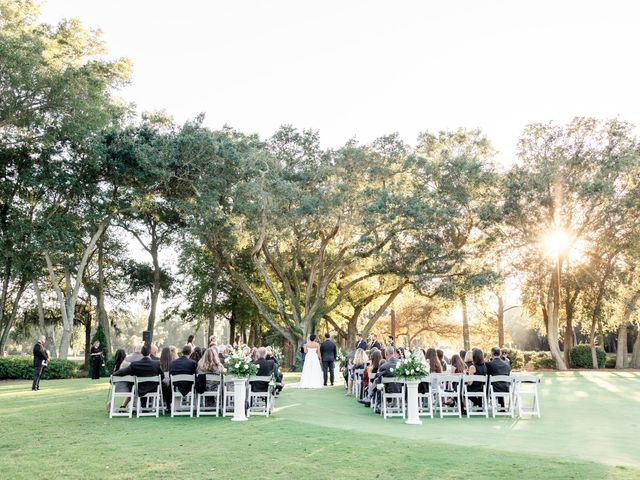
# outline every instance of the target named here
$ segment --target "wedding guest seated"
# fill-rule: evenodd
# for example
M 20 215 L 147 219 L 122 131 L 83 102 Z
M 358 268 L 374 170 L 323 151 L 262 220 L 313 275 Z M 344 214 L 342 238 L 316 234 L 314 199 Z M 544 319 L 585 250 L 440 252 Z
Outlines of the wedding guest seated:
M 443 350 L 439 349 L 437 351 L 437 355 L 441 365 L 443 373 L 448 371 L 448 363 L 446 358 L 445 358 Z
M 378 385 L 382 383 L 382 378 L 395 377 L 395 370 L 399 362 L 398 355 L 395 348 L 391 346 L 387 346 L 384 350 L 385 358 L 385 362 L 380 364 L 377 373 L 372 382 L 373 384 L 373 388 L 377 388 Z M 391 383 L 385 387 L 389 393 L 399 393 L 403 390 L 401 384 Z M 380 403 L 376 403 L 376 412 L 379 413 Z
M 197 363 L 198 363 L 201 358 L 202 358 L 203 352 L 202 348 L 197 346 L 193 349 L 190 359 Z
M 206 380 L 205 374 L 223 375 L 224 371 L 224 368 L 219 360 L 217 350 L 215 347 L 210 347 L 205 350 L 203 355 L 197 364 L 196 375 L 198 375 L 196 388 L 199 393 L 203 393 L 206 391 L 213 391 L 220 383 L 209 380 Z M 207 399 L 207 406 L 213 402 L 213 399 Z M 204 383 L 202 380 L 204 376 Z
M 366 352 L 362 349 L 358 348 L 355 352 L 349 377 L 348 384 L 348 396 L 353 392 L 353 383 L 355 374 L 355 370 L 360 370 L 365 368 L 368 360 Z
M 266 348 L 267 352 L 266 356 L 267 360 L 273 360 L 275 365 L 273 374 L 276 382 L 276 394 L 279 394 L 282 390 L 284 386 L 283 379 L 283 375 L 281 371 L 280 373 L 279 367 L 279 363 L 273 353 L 272 347 L 268 346 Z
M 464 361 L 468 369 L 474 363 L 473 360 L 473 352 L 474 351 L 471 350 L 467 351 L 464 357 Z
M 162 374 L 162 392 L 166 407 L 169 411 L 171 402 L 170 372 L 170 365 L 174 358 L 172 352 L 171 347 L 164 347 L 161 352 L 159 361 Z
M 450 373 L 459 374 L 466 374 L 467 372 L 467 367 L 465 363 L 460 356 L 461 355 L 456 354 L 452 357 L 451 362 L 451 367 L 452 372 Z
M 171 352 L 171 357 L 173 361 L 179 357 L 177 347 L 173 345 L 170 345 L 169 347 Z
M 508 353 L 505 349 L 501 350 L 501 359 L 511 365 L 511 361 L 509 357 L 508 358 Z
M 136 362 L 142 359 L 141 349 L 144 344 L 137 344 L 134 349 L 134 352 L 127 356 L 126 361 L 130 364 L 134 362 Z
M 484 355 L 481 349 L 475 348 L 472 351 L 472 364 L 468 370 L 468 375 L 476 375 L 487 376 L 487 368 L 484 359 Z M 467 384 L 467 390 L 471 392 L 481 392 L 486 385 L 481 382 L 472 382 Z M 481 406 L 481 399 L 476 397 L 471 399 L 472 403 L 477 406 Z
M 151 360 L 150 355 L 150 347 L 144 344 L 141 348 L 140 353 L 142 357 L 140 360 L 133 362 L 113 373 L 114 376 L 124 376 L 131 375 L 141 377 L 148 377 L 161 375 L 161 370 L 159 362 Z M 137 395 L 141 397 L 156 390 L 157 386 L 156 384 L 146 382 L 139 385 Z
M 119 370 L 128 366 L 129 364 L 126 360 L 126 353 L 124 349 L 118 349 L 115 354 L 114 359 L 114 367 L 111 374 L 115 374 Z M 133 383 L 127 382 L 118 382 L 115 387 L 115 391 L 119 393 L 122 392 L 130 392 L 133 386 Z M 121 408 L 123 408 L 127 406 L 129 402 L 130 398 L 126 398 Z
M 211 348 L 216 348 L 217 354 L 218 352 L 218 357 L 221 364 L 224 364 L 226 359 L 226 355 L 225 354 L 228 348 L 224 345 L 216 345 L 218 346 L 214 346 Z
M 275 362 L 266 358 L 266 347 L 261 347 L 256 349 L 256 360 L 252 361 L 259 366 L 256 376 L 269 376 L 273 375 L 275 368 Z M 257 392 L 264 392 L 268 391 L 268 386 L 269 382 L 252 382 L 251 387 L 252 391 Z
M 424 354 L 425 359 L 428 365 L 430 375 L 431 374 L 438 374 L 442 373 L 442 366 L 438 357 L 436 349 L 430 347 Z M 422 394 L 429 392 L 431 388 L 436 389 L 436 381 L 435 376 L 433 376 L 430 383 L 425 382 L 421 382 L 418 387 L 418 392 Z
M 169 371 L 171 375 L 192 375 L 196 373 L 197 365 L 191 358 L 192 350 L 191 346 L 187 344 L 182 348 L 182 356 L 171 362 Z M 173 383 L 184 397 L 191 391 L 192 382 L 182 381 Z
M 491 349 L 492 360 L 486 363 L 486 367 L 488 375 L 493 376 L 506 375 L 510 375 L 511 371 L 511 365 L 500 358 L 501 354 L 501 350 L 497 347 Z M 509 385 L 504 382 L 495 382 L 493 386 L 494 391 L 503 392 L 509 392 Z M 504 405 L 504 398 L 498 398 L 500 406 Z
M 382 357 L 382 353 L 376 349 L 375 351 L 371 352 L 370 361 L 368 365 L 367 370 L 369 381 L 367 388 L 367 394 L 363 402 L 366 405 L 370 405 L 370 401 L 374 401 L 376 390 L 374 387 L 374 379 L 379 370 L 380 366 L 384 361 Z
M 155 361 L 157 361 L 160 359 L 157 357 L 159 349 L 157 345 L 155 344 L 151 344 L 150 347 L 150 358 Z

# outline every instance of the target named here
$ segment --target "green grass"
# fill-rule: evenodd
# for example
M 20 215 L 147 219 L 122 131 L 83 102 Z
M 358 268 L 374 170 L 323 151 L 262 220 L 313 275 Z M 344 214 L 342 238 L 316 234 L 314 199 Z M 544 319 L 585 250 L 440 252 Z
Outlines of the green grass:
M 278 400 L 273 418 L 252 417 L 248 422 L 236 423 L 227 418 L 108 418 L 105 407 L 109 388 L 106 381 L 74 380 L 42 381 L 40 392 L 30 392 L 30 382 L 0 383 L 0 478 L 32 478 L 37 471 L 46 478 L 160 478 L 185 476 L 193 478 L 307 478 L 320 479 L 431 478 L 452 479 L 513 478 L 560 479 L 608 478 L 640 479 L 640 372 L 571 372 L 544 374 L 541 386 L 542 419 L 426 418 L 421 426 L 406 426 L 400 418 L 385 420 L 345 396 L 341 387 L 316 391 L 286 389 Z

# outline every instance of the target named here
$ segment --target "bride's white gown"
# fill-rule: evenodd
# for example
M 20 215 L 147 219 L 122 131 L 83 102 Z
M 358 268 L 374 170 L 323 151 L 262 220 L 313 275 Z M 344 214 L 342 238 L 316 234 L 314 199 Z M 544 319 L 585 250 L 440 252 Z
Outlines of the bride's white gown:
M 313 348 L 309 348 L 306 354 L 300 382 L 300 388 L 322 388 L 324 383 L 322 370 L 319 359 L 317 355 L 317 349 Z

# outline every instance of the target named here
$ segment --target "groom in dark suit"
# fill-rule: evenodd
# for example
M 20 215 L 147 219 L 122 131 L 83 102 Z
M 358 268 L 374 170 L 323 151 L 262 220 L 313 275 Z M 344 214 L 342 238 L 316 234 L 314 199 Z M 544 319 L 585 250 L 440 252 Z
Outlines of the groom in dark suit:
M 320 350 L 322 361 L 322 366 L 324 381 L 324 387 L 327 383 L 328 372 L 330 376 L 330 380 L 332 387 L 334 384 L 334 363 L 336 359 L 337 355 L 337 348 L 335 344 L 330 339 L 330 334 L 325 332 L 325 338 L 324 342 L 320 346 Z

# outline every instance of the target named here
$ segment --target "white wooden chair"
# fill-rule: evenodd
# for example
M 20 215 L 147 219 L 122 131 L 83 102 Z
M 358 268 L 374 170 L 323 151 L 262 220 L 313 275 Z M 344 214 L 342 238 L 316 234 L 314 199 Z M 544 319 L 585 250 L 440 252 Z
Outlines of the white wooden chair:
M 514 389 L 515 407 L 517 408 L 519 417 L 525 414 L 527 414 L 541 418 L 541 415 L 539 405 L 538 384 L 540 383 L 540 378 L 532 375 L 518 375 L 514 377 Z M 525 400 L 530 400 L 530 406 L 525 405 Z
M 428 416 L 433 419 L 434 414 L 433 393 L 432 395 L 433 390 L 431 387 L 431 380 L 430 376 L 427 376 L 421 379 L 420 378 L 420 383 L 425 383 L 429 385 L 428 391 L 425 393 L 418 393 L 418 416 Z
M 487 385 L 487 376 L 483 375 L 464 375 L 462 379 L 463 383 L 463 396 L 465 403 L 467 417 L 474 416 L 484 416 L 488 419 L 489 409 L 486 385 Z M 482 383 L 482 387 L 481 391 L 468 391 L 469 386 L 467 382 L 478 382 Z M 473 398 L 480 399 L 481 404 L 478 408 L 472 401 Z
M 235 389 L 233 381 L 223 381 L 223 394 L 222 417 L 234 415 L 235 402 L 234 404 L 235 396 Z
M 111 375 L 111 395 L 109 413 L 109 418 L 122 416 L 132 418 L 135 401 L 135 377 L 130 375 L 128 376 L 115 376 Z M 126 391 L 117 392 L 115 387 L 119 384 L 131 384 L 131 389 Z M 130 399 L 124 410 L 118 406 L 116 408 L 116 404 L 125 399 Z
M 136 398 L 136 414 L 138 417 L 147 416 L 152 416 L 159 417 L 162 404 L 161 379 L 160 375 L 148 377 L 135 377 Z M 142 396 L 139 395 L 141 385 L 146 383 L 154 383 L 156 386 L 155 390 Z M 145 405 L 143 405 L 143 398 L 145 401 Z
M 353 371 L 353 393 L 356 399 L 356 400 L 360 400 L 362 397 L 363 384 L 364 374 L 364 369 L 357 369 Z
M 489 396 L 491 403 L 492 415 L 495 419 L 496 416 L 507 416 L 514 417 L 513 386 L 514 377 L 506 375 L 499 375 L 497 376 L 490 376 L 489 383 Z M 499 382 L 507 384 L 508 391 L 496 391 L 494 385 Z M 500 406 L 500 400 L 502 400 L 504 406 Z
M 438 405 L 441 419 L 445 416 L 457 416 L 461 419 L 461 404 L 460 399 L 462 378 L 461 374 L 440 374 L 437 378 L 437 391 Z
M 273 407 L 274 395 L 274 388 L 271 382 L 273 376 L 253 376 L 248 379 L 249 390 L 248 394 L 249 406 L 247 413 L 249 417 L 251 414 L 269 416 Z M 252 384 L 256 382 L 268 382 L 267 392 L 252 391 Z
M 405 418 L 406 412 L 406 404 L 405 397 L 406 383 L 401 379 L 393 377 L 382 377 L 382 383 L 383 387 L 382 394 L 382 414 L 384 419 L 391 417 L 398 416 Z M 390 384 L 397 384 L 401 385 L 401 391 L 396 393 L 392 392 L 387 392 L 387 386 Z
M 170 380 L 172 396 L 171 409 L 171 417 L 178 416 L 188 416 L 193 417 L 195 398 L 195 375 L 183 374 L 185 375 L 170 375 Z M 191 382 L 191 390 L 185 395 L 182 394 L 175 385 L 176 382 Z
M 210 374 L 206 374 L 205 379 L 206 383 L 214 382 L 215 384 L 214 389 L 210 391 L 205 391 L 197 396 L 197 402 L 196 415 L 197 417 L 204 416 L 219 416 L 222 385 L 222 379 L 221 375 Z M 207 399 L 213 399 L 213 406 L 207 406 Z

